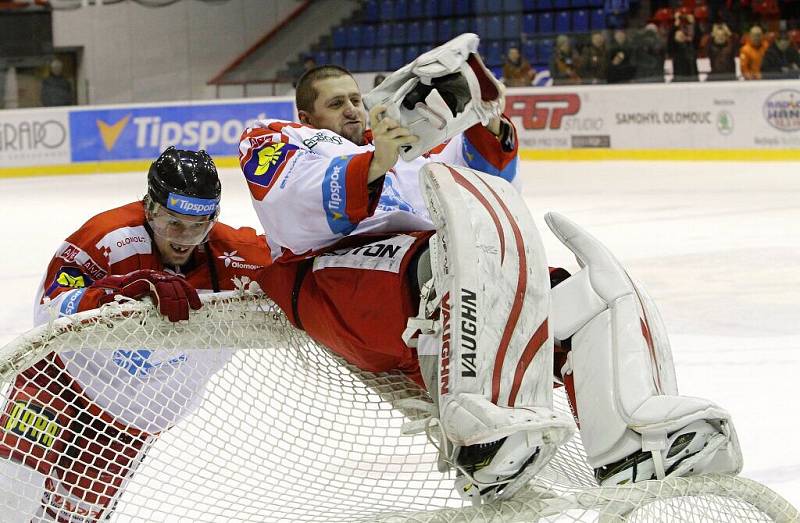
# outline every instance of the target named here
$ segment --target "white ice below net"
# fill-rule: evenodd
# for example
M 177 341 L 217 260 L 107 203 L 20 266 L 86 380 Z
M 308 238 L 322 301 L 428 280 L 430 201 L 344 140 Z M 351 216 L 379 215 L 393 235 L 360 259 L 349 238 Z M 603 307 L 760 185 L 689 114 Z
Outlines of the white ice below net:
M 0 350 L 0 392 L 4 395 L 14 375 L 53 351 L 140 349 L 202 350 L 229 347 L 237 349 L 231 361 L 210 380 L 199 409 L 159 437 L 129 483 L 113 514 L 112 521 L 277 522 L 411 521 L 415 522 L 542 521 L 682 521 L 701 522 L 800 521 L 797 510 L 768 488 L 750 480 L 717 475 L 647 482 L 625 487 L 597 488 L 578 436 L 565 446 L 535 481 L 511 501 L 477 508 L 466 506 L 452 489 L 452 479 L 436 469 L 436 451 L 424 435 L 402 436 L 400 428 L 407 418 L 391 405 L 394 399 L 424 395 L 415 385 L 399 375 L 365 373 L 349 365 L 289 325 L 283 313 L 267 298 L 230 293 L 205 298 L 206 305 L 187 322 L 171 325 L 145 303 L 114 304 L 33 330 Z M 569 407 L 562 391 L 555 391 L 556 408 L 567 411 Z M 0 483 L 0 490 L 15 487 Z

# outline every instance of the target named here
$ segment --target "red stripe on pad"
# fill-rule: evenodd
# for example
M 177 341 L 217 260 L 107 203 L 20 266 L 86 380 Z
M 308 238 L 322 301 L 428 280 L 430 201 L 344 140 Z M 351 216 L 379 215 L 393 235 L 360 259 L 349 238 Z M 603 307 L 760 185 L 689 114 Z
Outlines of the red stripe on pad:
M 548 339 L 548 321 L 547 317 L 534 333 L 524 350 L 519 361 L 518 361 L 508 402 L 509 406 L 514 406 L 521 383 L 525 373 L 535 356 Z

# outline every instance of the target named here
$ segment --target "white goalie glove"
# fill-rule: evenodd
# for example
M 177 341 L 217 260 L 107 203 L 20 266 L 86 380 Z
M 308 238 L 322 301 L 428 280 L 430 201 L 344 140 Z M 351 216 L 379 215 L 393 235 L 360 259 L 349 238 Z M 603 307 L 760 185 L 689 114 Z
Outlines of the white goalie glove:
M 407 161 L 412 160 L 477 123 L 487 125 L 493 117 L 499 117 L 503 109 L 504 97 L 504 87 L 485 66 L 477 52 L 479 40 L 476 34 L 466 33 L 426 53 L 387 77 L 383 82 L 364 97 L 364 103 L 368 109 L 378 105 L 386 105 L 386 116 L 392 118 L 419 138 L 419 142 L 401 147 L 400 156 Z
M 743 465 L 740 448 L 729 413 L 708 400 L 678 395 L 676 379 L 667 333 L 655 304 L 640 284 L 632 279 L 611 252 L 596 239 L 568 219 L 555 213 L 549 213 L 545 219 L 552 232 L 574 253 L 582 269 L 552 289 L 554 335 L 557 340 L 569 340 L 571 347 L 566 364 L 561 372 L 566 381 L 573 380 L 581 434 L 588 460 L 601 484 L 608 485 L 712 472 L 737 474 Z

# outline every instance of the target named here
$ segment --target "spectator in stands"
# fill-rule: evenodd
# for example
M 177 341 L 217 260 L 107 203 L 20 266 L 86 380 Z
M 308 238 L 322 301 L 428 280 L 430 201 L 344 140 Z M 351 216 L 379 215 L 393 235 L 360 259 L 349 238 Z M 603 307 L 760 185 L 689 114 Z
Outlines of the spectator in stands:
M 557 36 L 555 43 L 555 47 L 550 69 L 554 85 L 579 84 L 581 79 L 578 73 L 578 69 L 580 58 L 576 50 L 574 50 L 568 36 L 563 34 Z
M 763 59 L 769 45 L 767 41 L 763 38 L 763 30 L 758 25 L 754 25 L 749 32 L 749 39 L 741 48 L 739 54 L 741 71 L 745 80 L 756 80 L 761 79 L 761 68 Z
M 531 85 L 534 75 L 534 73 L 529 62 L 523 57 L 517 47 L 510 47 L 507 52 L 503 67 L 503 82 L 508 87 L 519 87 Z
M 646 25 L 643 29 L 636 37 L 633 44 L 634 49 L 635 79 L 636 82 L 664 82 L 665 43 L 662 37 L 659 33 L 656 25 L 651 23 Z
M 695 47 L 689 29 L 690 25 L 676 18 L 676 23 L 671 30 L 669 44 L 670 55 L 672 59 L 673 71 L 673 82 L 681 82 L 698 81 L 698 73 Z
M 780 32 L 773 45 L 770 45 L 766 51 L 763 59 L 761 71 L 764 79 L 796 79 L 800 77 L 800 56 L 797 50 L 790 45 L 790 38 L 786 32 Z
M 375 88 L 379 85 L 386 79 L 386 75 L 384 74 L 376 74 L 373 80 L 373 88 Z
M 736 68 L 735 59 L 737 51 L 737 47 L 736 42 L 727 24 L 723 23 L 716 23 L 712 26 L 711 37 L 707 45 L 706 50 L 710 63 L 710 72 L 707 78 L 708 81 L 715 81 L 736 80 Z
M 315 58 L 311 55 L 307 55 L 304 57 L 303 64 L 303 72 L 305 72 L 317 67 L 318 63 L 317 65 Z
M 633 50 L 628 42 L 626 33 L 622 30 L 616 30 L 613 37 L 613 41 L 609 47 L 608 54 L 608 72 L 607 79 L 609 84 L 616 83 L 626 83 L 632 80 L 636 72 L 633 60 Z
M 590 45 L 585 46 L 581 55 L 579 73 L 584 84 L 594 84 L 607 83 L 608 60 L 604 32 L 598 31 L 592 33 Z
M 63 75 L 63 65 L 60 60 L 55 59 L 50 63 L 49 70 L 49 75 L 43 79 L 41 86 L 41 104 L 46 107 L 55 106 L 65 106 L 74 104 L 72 86 L 69 81 Z

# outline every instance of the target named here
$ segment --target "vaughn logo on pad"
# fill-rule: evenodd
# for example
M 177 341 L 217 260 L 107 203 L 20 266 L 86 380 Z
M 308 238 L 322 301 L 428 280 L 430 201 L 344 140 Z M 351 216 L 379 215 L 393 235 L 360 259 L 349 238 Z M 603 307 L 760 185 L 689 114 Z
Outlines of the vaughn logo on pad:
M 178 194 L 170 193 L 168 198 L 167 205 L 167 209 L 186 215 L 193 215 L 198 216 L 215 214 L 219 201 L 218 199 L 211 199 L 195 198 Z

